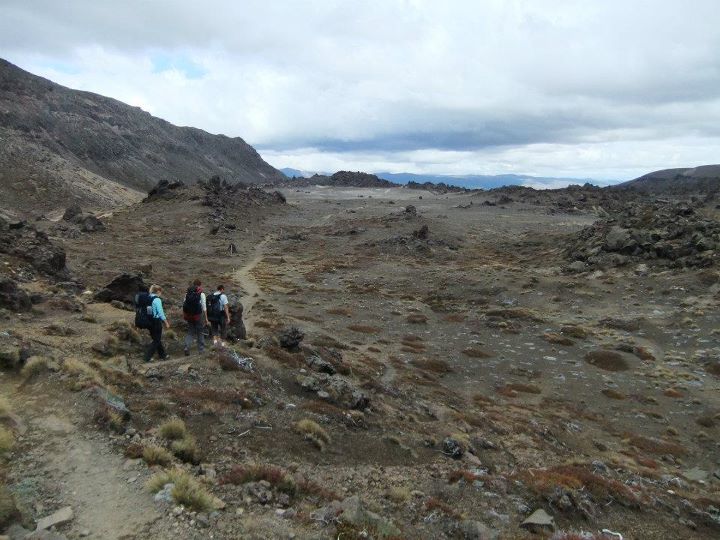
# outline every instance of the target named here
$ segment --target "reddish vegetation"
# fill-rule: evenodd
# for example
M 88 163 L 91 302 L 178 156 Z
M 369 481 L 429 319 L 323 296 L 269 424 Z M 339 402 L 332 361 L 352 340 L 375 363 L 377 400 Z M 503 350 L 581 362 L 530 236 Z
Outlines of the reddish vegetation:
M 617 390 L 611 389 L 606 388 L 601 391 L 602 394 L 611 399 L 622 400 L 626 399 L 626 396 Z
M 458 513 L 454 511 L 452 507 L 447 504 L 439 499 L 435 497 L 431 497 L 426 501 L 425 506 L 426 510 L 431 511 L 439 511 L 455 519 L 460 519 L 461 517 Z
M 685 395 L 684 394 L 678 390 L 673 388 L 667 388 L 663 393 L 665 396 L 675 398 L 681 398 Z
M 569 338 L 559 334 L 553 333 L 547 333 L 542 336 L 545 340 L 552 344 L 556 344 L 566 346 L 571 346 L 575 344 L 575 342 Z
M 513 383 L 505 385 L 508 389 L 523 393 L 540 394 L 542 393 L 541 389 L 535 385 L 520 383 Z
M 463 479 L 466 483 L 471 484 L 476 480 L 480 479 L 481 477 L 467 470 L 462 469 L 458 469 L 451 472 L 448 477 L 448 481 L 452 484 L 458 482 Z
M 657 438 L 650 438 L 642 436 L 634 436 L 630 438 L 629 442 L 632 446 L 650 453 L 659 455 L 670 454 L 677 457 L 683 456 L 687 454 L 687 450 L 682 445 Z
M 528 470 L 517 475 L 518 479 L 525 483 L 532 492 L 544 498 L 549 498 L 554 496 L 558 487 L 573 491 L 582 490 L 590 494 L 596 502 L 604 502 L 616 501 L 626 505 L 633 506 L 639 503 L 639 496 L 627 486 L 615 480 L 598 475 L 581 466 L 573 465 L 571 466 L 560 466 L 547 469 L 538 469 Z
M 449 364 L 443 360 L 435 359 L 429 359 L 425 358 L 423 359 L 417 359 L 412 362 L 415 366 L 421 369 L 435 373 L 444 374 L 449 373 L 453 371 Z

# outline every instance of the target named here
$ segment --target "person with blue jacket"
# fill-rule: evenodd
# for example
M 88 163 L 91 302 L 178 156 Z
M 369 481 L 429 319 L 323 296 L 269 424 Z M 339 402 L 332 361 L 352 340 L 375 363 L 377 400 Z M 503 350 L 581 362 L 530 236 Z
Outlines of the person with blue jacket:
M 150 309 L 151 321 L 149 330 L 152 341 L 147 350 L 145 356 L 145 362 L 150 362 L 156 351 L 159 355 L 161 360 L 167 360 L 168 356 L 162 342 L 163 325 L 169 329 L 170 325 L 165 315 L 161 299 L 162 289 L 159 285 L 152 285 L 149 290 L 151 299 Z

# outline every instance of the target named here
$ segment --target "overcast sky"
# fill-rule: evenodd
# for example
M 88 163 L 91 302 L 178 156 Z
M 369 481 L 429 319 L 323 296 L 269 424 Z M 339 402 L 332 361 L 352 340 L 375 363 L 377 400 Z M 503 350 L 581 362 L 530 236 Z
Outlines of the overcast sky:
M 0 0 L 0 56 L 25 69 L 71 87 L 93 91 L 135 105 L 172 122 L 245 138 L 274 166 L 326 171 L 343 169 L 444 174 L 519 174 L 604 179 L 629 179 L 653 170 L 720 162 L 720 0 L 366 0 L 206 1 Z

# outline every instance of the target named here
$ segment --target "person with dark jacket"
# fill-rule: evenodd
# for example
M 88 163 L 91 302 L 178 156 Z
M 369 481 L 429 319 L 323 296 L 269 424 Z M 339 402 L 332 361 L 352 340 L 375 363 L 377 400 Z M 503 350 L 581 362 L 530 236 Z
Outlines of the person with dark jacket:
M 165 315 L 161 299 L 162 289 L 159 285 L 153 285 L 150 287 L 151 307 L 150 326 L 149 330 L 152 341 L 147 350 L 145 356 L 145 362 L 150 362 L 157 351 L 161 360 L 167 360 L 168 356 L 163 345 L 162 340 L 163 326 L 169 329 L 170 325 Z
M 205 326 L 209 324 L 207 315 L 206 296 L 202 289 L 202 283 L 200 279 L 195 279 L 187 291 L 183 305 L 183 316 L 187 324 L 187 331 L 184 343 L 184 354 L 188 357 L 193 341 L 197 341 L 199 353 L 203 353 L 205 346 L 204 334 Z

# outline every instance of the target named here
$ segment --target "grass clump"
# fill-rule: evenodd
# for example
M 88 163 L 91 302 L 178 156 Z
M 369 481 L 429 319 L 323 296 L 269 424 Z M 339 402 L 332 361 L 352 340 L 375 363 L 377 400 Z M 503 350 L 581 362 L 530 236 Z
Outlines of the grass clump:
M 296 431 L 304 435 L 306 439 L 313 443 L 320 451 L 324 450 L 326 444 L 329 444 L 331 440 L 327 432 L 316 422 L 310 419 L 302 419 L 296 425 Z
M 212 495 L 196 480 L 187 473 L 178 469 L 174 470 L 164 471 L 151 477 L 147 484 L 147 488 L 153 493 L 156 493 L 163 489 L 167 484 L 173 484 L 171 495 L 174 501 L 194 511 L 201 512 L 205 512 L 213 510 L 218 507 L 218 500 Z
M 440 374 L 444 374 L 451 373 L 453 370 L 451 366 L 444 360 L 438 359 L 422 358 L 424 359 L 417 359 L 412 361 L 412 364 L 416 366 L 420 369 L 434 373 Z
M 4 427 L 0 425 L 0 456 L 3 456 L 11 451 L 14 446 L 15 442 L 14 436 L 11 431 Z
M 15 499 L 5 485 L 0 484 L 0 530 L 4 530 L 8 526 L 22 517 L 16 505 Z
M 187 429 L 184 422 L 178 418 L 172 418 L 159 426 L 158 431 L 159 435 L 165 439 L 170 440 L 179 440 L 184 439 L 187 435 Z
M 387 494 L 387 498 L 396 503 L 399 504 L 405 503 L 410 498 L 411 494 L 410 490 L 406 487 L 402 486 L 396 486 L 388 489 Z
M 48 362 L 46 358 L 38 356 L 33 356 L 27 360 L 21 371 L 21 375 L 26 382 L 48 370 Z
M 174 441 L 171 445 L 171 449 L 174 455 L 184 462 L 194 464 L 200 463 L 201 453 L 196 441 L 193 437 L 188 435 L 182 439 Z
M 167 466 L 172 462 L 172 455 L 164 448 L 157 446 L 147 446 L 142 451 L 142 459 L 150 466 L 154 465 Z
M 6 417 L 11 413 L 12 409 L 12 408 L 8 400 L 4 396 L 0 396 L 0 418 L 5 417 Z

